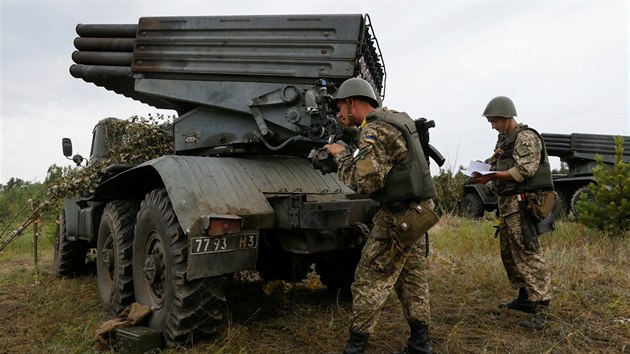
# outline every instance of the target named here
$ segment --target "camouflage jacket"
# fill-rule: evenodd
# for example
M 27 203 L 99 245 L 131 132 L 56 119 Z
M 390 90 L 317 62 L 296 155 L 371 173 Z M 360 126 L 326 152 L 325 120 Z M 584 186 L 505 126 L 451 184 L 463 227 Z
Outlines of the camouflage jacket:
M 358 149 L 352 153 L 346 150 L 338 154 L 335 158 L 338 168 L 338 176 L 346 185 L 358 193 L 369 194 L 383 187 L 389 172 L 395 164 L 406 156 L 408 149 L 404 135 L 393 125 L 380 121 L 373 121 L 364 125 L 359 133 L 358 144 Z

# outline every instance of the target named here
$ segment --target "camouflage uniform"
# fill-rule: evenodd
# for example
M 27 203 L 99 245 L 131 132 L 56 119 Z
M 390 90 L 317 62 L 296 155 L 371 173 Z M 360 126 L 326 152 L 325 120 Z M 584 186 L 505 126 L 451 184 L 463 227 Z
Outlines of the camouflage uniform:
M 543 301 L 550 300 L 552 291 L 550 270 L 545 260 L 542 246 L 534 251 L 526 250 L 523 242 L 520 216 L 518 202 L 519 195 L 508 195 L 506 196 L 499 196 L 498 201 L 499 212 L 502 219 L 499 229 L 501 257 L 511 285 L 513 289 L 525 288 L 529 295 L 529 301 Z M 534 175 L 539 167 L 540 158 L 542 150 L 542 141 L 534 131 L 524 130 L 517 135 L 514 145 L 514 158 L 517 164 L 507 172 L 519 183 L 525 179 Z M 500 134 L 497 146 L 501 145 L 502 139 L 505 139 L 505 134 Z
M 393 228 L 393 208 L 406 208 L 409 202 L 399 202 L 381 208 L 373 218 L 374 226 L 363 249 L 355 275 L 355 281 L 352 285 L 353 309 L 351 330 L 359 332 L 372 333 L 378 319 L 379 311 L 394 288 L 402 305 L 405 316 L 408 322 L 420 321 L 429 324 L 429 298 L 427 270 L 427 259 L 425 253 L 425 241 L 423 237 L 412 246 L 402 251 L 392 246 L 394 241 Z M 388 172 L 396 163 L 404 158 L 408 150 L 404 135 L 393 125 L 380 121 L 374 121 L 364 125 L 359 134 L 357 151 L 353 154 L 346 150 L 335 156 L 338 167 L 338 175 L 343 182 L 358 193 L 369 194 L 384 186 Z

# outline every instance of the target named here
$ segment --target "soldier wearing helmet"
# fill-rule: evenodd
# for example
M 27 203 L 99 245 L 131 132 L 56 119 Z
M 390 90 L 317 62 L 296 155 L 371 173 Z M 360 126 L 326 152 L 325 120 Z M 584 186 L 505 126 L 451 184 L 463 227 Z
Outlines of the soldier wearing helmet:
M 496 173 L 473 177 L 476 183 L 486 183 L 493 180 L 493 188 L 498 197 L 498 204 L 501 221 L 499 227 L 501 258 L 512 288 L 519 290 L 518 297 L 511 301 L 500 304 L 500 308 L 514 310 L 534 314 L 533 318 L 519 322 L 520 326 L 532 329 L 542 329 L 547 321 L 546 313 L 552 296 L 551 277 L 538 236 L 541 232 L 536 225 L 539 221 L 530 213 L 533 207 L 542 205 L 542 201 L 556 200 L 557 196 L 553 190 L 550 167 L 543 139 L 537 131 L 514 120 L 517 115 L 514 104 L 510 98 L 503 96 L 498 96 L 489 101 L 483 113 L 492 128 L 500 132 L 493 156 L 489 160 Z M 548 215 L 551 210 L 545 210 L 543 215 Z
M 381 308 L 393 288 L 396 292 L 411 330 L 406 353 L 431 353 L 428 330 L 429 318 L 429 302 L 426 245 L 426 231 L 438 221 L 432 199 L 436 192 L 413 120 L 406 113 L 380 108 L 374 91 L 368 82 L 359 78 L 345 80 L 336 93 L 331 104 L 338 111 L 337 116 L 342 125 L 359 127 L 357 149 L 352 153 L 345 147 L 339 144 L 329 144 L 324 147 L 333 155 L 338 167 L 338 175 L 343 182 L 358 193 L 367 194 L 382 206 L 373 219 L 374 225 L 364 246 L 352 286 L 353 310 L 349 339 L 343 353 L 363 353 L 367 344 L 369 334 L 373 332 Z

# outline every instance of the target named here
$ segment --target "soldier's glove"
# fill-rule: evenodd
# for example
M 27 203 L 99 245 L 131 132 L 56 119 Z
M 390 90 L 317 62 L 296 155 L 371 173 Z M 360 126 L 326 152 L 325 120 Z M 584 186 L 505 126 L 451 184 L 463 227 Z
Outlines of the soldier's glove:
M 313 168 L 320 170 L 322 174 L 337 172 L 337 165 L 335 161 L 333 156 L 329 153 L 327 149 L 322 148 L 311 150 L 308 157 L 311 161 Z
M 357 136 L 359 133 L 359 128 L 355 127 L 356 126 L 353 126 L 349 127 L 344 127 L 342 131 L 342 135 L 340 140 L 346 145 L 351 144 L 352 144 L 354 140 Z

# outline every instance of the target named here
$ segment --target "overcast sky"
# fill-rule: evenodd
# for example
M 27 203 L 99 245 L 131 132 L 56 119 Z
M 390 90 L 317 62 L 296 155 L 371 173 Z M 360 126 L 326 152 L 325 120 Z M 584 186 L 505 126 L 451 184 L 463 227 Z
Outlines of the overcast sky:
M 499 95 L 511 96 L 516 105 L 519 122 L 527 123 L 541 132 L 568 134 L 572 132 L 630 135 L 628 88 L 628 1 L 246 1 L 1 1 L 0 184 L 14 177 L 32 181 L 43 181 L 50 164 L 71 165 L 61 154 L 61 138 L 72 137 L 75 153 L 89 154 L 92 128 L 100 119 L 111 116 L 121 118 L 159 112 L 153 108 L 72 77 L 69 73 L 76 23 L 136 23 L 141 16 L 366 13 L 370 15 L 386 64 L 387 78 L 386 106 L 408 112 L 413 118 L 426 117 L 437 122 L 431 132 L 431 141 L 447 159 L 446 165 L 455 169 L 473 159 L 484 159 L 491 154 L 497 136 L 481 114 L 489 99 Z

